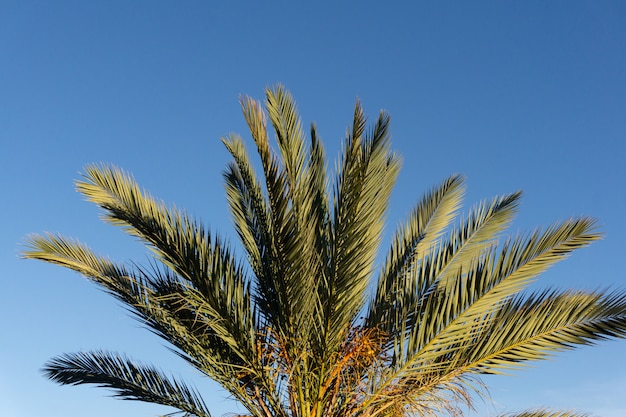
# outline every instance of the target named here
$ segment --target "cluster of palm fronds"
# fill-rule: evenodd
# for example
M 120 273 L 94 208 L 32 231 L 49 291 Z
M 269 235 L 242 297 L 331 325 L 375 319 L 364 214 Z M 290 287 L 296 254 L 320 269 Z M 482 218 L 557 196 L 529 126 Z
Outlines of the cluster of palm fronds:
M 623 337 L 626 333 L 626 293 L 547 290 L 530 293 L 524 291 L 537 275 L 573 251 L 599 238 L 591 218 L 570 219 L 547 228 L 505 239 L 501 235 L 515 214 L 521 194 L 514 193 L 479 204 L 463 217 L 457 215 L 463 198 L 463 177 L 452 176 L 426 194 L 394 236 L 382 267 L 375 267 L 391 192 L 400 168 L 399 157 L 389 149 L 389 117 L 383 112 L 369 130 L 358 102 L 335 175 L 329 175 L 325 154 L 314 125 L 307 141 L 292 98 L 282 87 L 268 90 L 265 106 L 248 98 L 242 100 L 243 112 L 259 156 L 263 175 L 258 177 L 241 138 L 232 134 L 223 141 L 233 157 L 225 172 L 226 191 L 235 227 L 247 256 L 247 264 L 237 261 L 226 243 L 185 212 L 167 206 L 142 190 L 128 174 L 107 165 L 89 166 L 76 188 L 89 200 L 103 208 L 105 219 L 140 239 L 152 250 L 156 263 L 147 267 L 116 263 L 98 255 L 79 242 L 56 235 L 32 236 L 24 256 L 65 266 L 88 277 L 125 304 L 142 323 L 171 344 L 185 360 L 229 391 L 255 417 L 391 416 L 460 414 L 480 387 L 479 374 L 501 373 L 530 360 L 542 359 L 556 351 L 608 337 Z M 52 360 L 45 369 L 48 376 L 61 384 L 94 384 L 114 389 L 120 397 L 169 405 L 188 415 L 210 416 L 198 392 L 150 367 L 139 365 L 116 354 L 99 352 L 68 354 Z M 574 415 L 537 410 L 519 417 Z M 270 146 L 267 118 L 274 129 L 277 148 Z

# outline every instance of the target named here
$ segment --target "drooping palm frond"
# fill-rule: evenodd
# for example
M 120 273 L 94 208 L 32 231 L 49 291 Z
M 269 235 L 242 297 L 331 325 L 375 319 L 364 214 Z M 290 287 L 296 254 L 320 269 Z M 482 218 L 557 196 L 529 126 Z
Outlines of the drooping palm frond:
M 226 316 L 209 301 L 204 293 L 171 272 L 167 279 L 155 271 L 150 272 L 144 269 L 133 270 L 97 255 L 84 245 L 79 242 L 56 235 L 35 236 L 28 241 L 29 249 L 23 253 L 26 258 L 43 260 L 75 270 L 98 284 L 125 304 L 141 323 L 175 346 L 179 355 L 208 376 L 219 382 L 235 397 L 252 410 L 264 402 L 264 406 L 270 410 L 266 415 L 281 415 L 280 401 L 277 395 L 253 396 L 246 392 L 257 384 L 272 393 L 265 385 L 271 385 L 262 366 L 258 361 L 258 345 L 255 338 L 252 355 L 253 360 L 245 354 L 251 354 L 240 347 L 238 334 L 232 332 L 235 316 Z M 225 295 L 226 301 L 240 304 L 247 301 Z M 256 338 L 257 332 L 252 328 L 252 337 Z
M 177 379 L 165 376 L 162 372 L 152 367 L 140 365 L 135 362 L 117 354 L 98 351 L 85 353 L 67 354 L 50 360 L 44 367 L 44 374 L 54 381 L 64 385 L 93 384 L 100 387 L 111 388 L 116 392 L 115 396 L 122 399 L 143 401 L 173 407 L 181 411 L 197 417 L 212 417 L 198 392 Z
M 67 267 L 82 274 L 115 297 L 150 330 L 172 344 L 174 352 L 229 391 L 254 417 L 387 417 L 459 415 L 472 406 L 475 395 L 483 395 L 480 375 L 503 373 L 562 350 L 608 338 L 626 338 L 626 293 L 547 290 L 527 294 L 526 287 L 550 266 L 599 238 L 593 218 L 570 219 L 529 234 L 502 237 L 518 209 L 520 192 L 481 202 L 464 215 L 459 214 L 464 192 L 463 177 L 453 175 L 423 196 L 394 234 L 381 267 L 376 267 L 391 192 L 400 168 L 400 158 L 390 149 L 389 116 L 382 111 L 371 128 L 358 101 L 334 174 L 329 173 L 324 149 L 314 124 L 307 139 L 294 100 L 281 85 L 267 90 L 264 104 L 246 97 L 239 100 L 261 164 L 251 158 L 241 137 L 233 134 L 222 140 L 233 159 L 224 172 L 226 194 L 234 225 L 248 262 L 236 261 L 229 246 L 184 211 L 169 207 L 140 188 L 130 175 L 111 165 L 90 165 L 76 189 L 104 210 L 104 219 L 140 239 L 155 255 L 149 266 L 116 263 L 96 254 L 78 241 L 51 234 L 31 237 L 23 256 Z M 59 383 L 100 385 L 115 389 L 120 397 L 170 405 L 189 415 L 209 415 L 197 392 L 157 371 L 116 355 L 94 352 L 67 355 L 51 360 L 45 373 Z M 520 413 L 520 417 L 561 417 L 582 415 L 542 410 Z
M 219 317 L 229 317 L 223 324 L 228 335 L 236 344 L 235 348 L 241 357 L 250 360 L 254 357 L 254 326 L 248 286 L 240 266 L 238 266 L 225 243 L 211 236 L 201 224 L 175 208 L 168 208 L 140 190 L 135 181 L 127 174 L 116 168 L 104 166 L 89 166 L 85 175 L 85 180 L 77 182 L 77 189 L 91 201 L 97 204 L 105 210 L 105 219 L 116 225 L 124 227 L 129 233 L 138 237 L 150 245 L 159 260 L 176 274 L 184 285 L 194 288 L 202 294 L 207 302 Z
M 611 337 L 624 337 L 626 333 L 626 295 L 620 292 L 551 291 L 536 292 L 528 296 L 521 295 L 511 299 L 495 314 L 489 325 L 467 352 L 464 366 L 468 371 L 480 373 L 502 373 L 532 360 L 544 359 L 555 352 L 573 348 L 578 345 L 588 345 L 597 340 L 604 340 Z

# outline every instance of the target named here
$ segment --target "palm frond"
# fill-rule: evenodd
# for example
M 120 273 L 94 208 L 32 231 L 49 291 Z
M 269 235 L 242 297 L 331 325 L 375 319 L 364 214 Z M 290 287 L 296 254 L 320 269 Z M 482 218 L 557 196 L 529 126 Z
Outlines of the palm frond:
M 231 286 L 230 291 L 245 291 L 245 286 L 241 268 L 234 260 L 226 243 L 217 238 L 212 237 L 202 224 L 176 208 L 167 208 L 163 202 L 159 201 L 140 189 L 135 180 L 128 174 L 114 166 L 100 165 L 91 165 L 85 168 L 84 180 L 75 182 L 77 189 L 89 200 L 104 209 L 104 218 L 113 224 L 124 227 L 128 233 L 139 238 L 152 248 L 159 260 L 210 298 L 215 300 L 220 298 L 219 291 L 224 289 L 214 283 L 219 282 L 225 286 Z M 215 275 L 220 272 L 228 272 L 232 281 Z
M 30 235 L 25 242 L 26 249 L 22 251 L 22 256 L 27 259 L 36 259 L 68 268 L 77 272 L 100 285 L 107 291 L 123 302 L 130 306 L 139 304 L 147 289 L 146 283 L 139 278 L 134 276 L 127 268 L 95 253 L 84 244 L 76 240 L 67 238 L 57 234 L 48 233 L 44 235 Z
M 254 356 L 254 334 L 255 330 L 248 286 L 242 268 L 237 264 L 225 243 L 211 236 L 201 224 L 179 210 L 167 208 L 162 202 L 157 201 L 148 194 L 141 191 L 136 183 L 129 175 L 114 167 L 104 166 L 90 166 L 86 168 L 85 180 L 77 182 L 77 189 L 91 201 L 97 204 L 105 210 L 105 218 L 113 224 L 123 226 L 127 232 L 140 238 L 152 248 L 157 258 L 180 277 L 186 286 L 191 286 L 203 294 L 208 303 L 223 317 L 232 317 L 227 323 L 232 336 L 237 340 L 239 351 L 244 353 L 250 361 Z M 242 302 L 233 303 L 234 299 Z
M 186 288 L 176 276 L 167 278 L 140 268 L 136 272 L 94 253 L 82 243 L 57 235 L 33 235 L 27 243 L 29 248 L 22 253 L 26 258 L 43 260 L 47 262 L 63 266 L 76 271 L 98 284 L 106 291 L 122 302 L 135 317 L 155 333 L 178 348 L 184 358 L 199 369 L 217 379 L 225 372 L 222 364 L 227 363 L 231 366 L 242 367 L 248 359 L 233 336 L 222 316 L 216 311 L 207 307 L 200 313 L 190 310 L 189 295 L 193 288 Z M 239 302 L 246 300 L 232 300 Z
M 315 243 L 319 227 L 315 215 L 315 196 L 310 187 L 314 182 L 308 161 L 310 156 L 306 148 L 300 121 L 292 97 L 281 86 L 267 90 L 267 110 L 277 136 L 281 159 L 271 152 L 265 124 L 265 116 L 259 102 L 246 98 L 241 101 L 244 115 L 252 133 L 260 155 L 266 181 L 267 201 L 267 220 L 260 223 L 265 225 L 264 235 L 268 238 L 257 241 L 257 251 L 263 254 L 262 269 L 257 272 L 257 289 L 260 299 L 266 300 L 275 299 L 276 303 L 269 304 L 261 303 L 261 308 L 271 325 L 285 334 L 293 334 L 299 327 L 315 325 L 312 317 L 319 304 L 315 298 L 315 282 L 321 264 Z M 260 187 L 254 183 L 245 181 L 251 171 L 248 167 L 247 157 L 240 152 L 236 153 L 230 147 L 243 178 L 245 188 L 229 186 L 230 199 L 239 198 L 247 193 L 254 196 L 245 209 L 250 213 L 257 211 L 254 206 L 262 194 Z
M 155 368 L 135 363 L 127 358 L 117 354 L 98 351 L 94 352 L 68 354 L 52 359 L 45 365 L 44 374 L 52 380 L 63 385 L 93 384 L 100 387 L 110 388 L 116 392 L 115 396 L 127 400 L 137 400 L 174 407 L 197 417 L 207 417 L 211 416 L 198 392 L 181 381 L 165 375 Z
M 537 231 L 526 238 L 521 238 L 505 243 L 498 258 L 496 248 L 475 262 L 466 274 L 459 274 L 454 287 L 446 286 L 430 293 L 425 303 L 426 307 L 417 315 L 420 326 L 413 327 L 408 352 L 423 360 L 419 366 L 423 372 L 429 372 L 427 364 L 434 358 L 455 350 L 459 353 L 457 360 L 462 360 L 466 353 L 463 347 L 480 335 L 484 326 L 488 326 L 493 314 L 513 296 L 525 288 L 539 274 L 568 255 L 571 251 L 586 246 L 601 236 L 594 232 L 595 220 L 586 218 L 571 220 L 556 224 L 544 231 Z
M 442 253 L 444 262 L 432 277 L 442 285 L 449 283 L 454 286 L 454 280 L 459 271 L 467 271 L 471 269 L 471 265 L 494 245 L 502 232 L 511 222 L 517 210 L 521 196 L 521 192 L 517 192 L 496 198 L 489 202 L 482 202 L 471 210 L 467 218 L 461 221 L 461 225 L 452 231 L 449 238 L 444 240 L 440 247 L 434 250 Z M 420 287 L 426 287 L 423 283 Z
M 223 174 L 225 183 L 226 195 L 234 225 L 244 249 L 247 253 L 249 262 L 256 276 L 262 276 L 265 263 L 262 257 L 267 256 L 261 249 L 270 246 L 272 229 L 268 208 L 259 183 L 252 167 L 242 139 L 236 135 L 231 135 L 222 141 L 235 160 L 229 164 Z
M 413 262 L 418 254 L 423 257 L 428 257 L 429 253 L 450 224 L 460 207 L 464 191 L 462 176 L 456 175 L 450 177 L 437 187 L 425 194 L 420 201 L 412 211 L 404 226 L 397 231 L 385 263 L 381 271 L 381 281 L 385 282 L 390 277 L 396 277 L 409 273 Z
M 508 302 L 492 317 L 489 325 L 468 351 L 464 368 L 471 372 L 482 373 L 502 373 L 507 370 L 514 369 L 530 361 L 544 359 L 556 352 L 582 345 L 592 344 L 596 341 L 616 337 L 623 338 L 626 334 L 626 294 L 617 291 L 605 292 L 560 291 L 553 290 L 536 293 L 529 296 L 518 295 Z
M 304 187 L 306 186 L 307 154 L 302 125 L 294 100 L 290 93 L 280 84 L 275 87 L 266 89 L 266 108 L 273 127 L 276 134 L 277 142 L 293 197 L 295 202 L 299 202 L 302 197 L 297 195 L 307 191 Z
M 352 132 L 346 140 L 341 169 L 338 175 L 334 199 L 333 232 L 331 244 L 332 280 L 326 299 L 330 314 L 329 328 L 341 330 L 350 323 L 364 302 L 363 293 L 374 272 L 373 268 L 376 254 L 380 241 L 391 190 L 395 182 L 400 165 L 399 157 L 389 150 L 389 115 L 381 113 L 372 131 L 363 137 L 364 128 L 366 121 L 361 108 L 358 102 L 355 111 Z
M 328 206 L 326 200 L 325 158 L 322 147 L 312 130 L 311 144 L 307 150 L 299 117 L 292 97 L 280 86 L 266 91 L 266 107 L 276 135 L 280 158 L 271 151 L 263 112 L 260 103 L 247 98 L 241 100 L 244 115 L 257 145 L 265 177 L 265 190 L 249 178 L 253 178 L 249 160 L 242 147 L 232 140 L 226 143 L 236 160 L 236 167 L 231 165 L 227 177 L 227 188 L 230 202 L 239 229 L 245 223 L 249 231 L 243 246 L 252 246 L 251 236 L 256 236 L 255 247 L 247 252 L 263 254 L 257 263 L 254 254 L 251 261 L 255 265 L 257 301 L 267 326 L 277 331 L 278 340 L 273 342 L 280 346 L 283 358 L 294 371 L 290 377 L 291 384 L 297 387 L 300 396 L 308 397 L 312 393 L 303 391 L 301 387 L 312 385 L 302 381 L 310 376 L 311 349 L 323 352 L 324 331 L 319 287 L 328 273 Z M 255 215 L 263 204 L 263 219 Z
M 234 396 L 251 409 L 258 407 L 260 402 L 267 401 L 272 411 L 269 415 L 283 416 L 280 402 L 275 392 L 267 387 L 273 384 L 268 378 L 268 372 L 258 360 L 260 353 L 256 340 L 257 332 L 253 327 L 249 333 L 240 334 L 234 324 L 252 319 L 237 317 L 237 312 L 227 315 L 215 308 L 201 291 L 188 285 L 170 270 L 149 269 L 138 267 L 135 271 L 94 254 L 85 244 L 57 235 L 35 236 L 27 243 L 30 248 L 23 252 L 23 257 L 42 260 L 75 270 L 101 286 L 124 304 L 135 317 L 157 335 L 177 348 L 174 352 L 205 374 L 218 382 Z M 222 304 L 244 305 L 251 302 L 250 298 L 240 299 L 240 293 L 230 294 L 226 293 Z M 258 384 L 268 392 L 264 397 L 249 395 L 248 391 Z M 240 343 L 247 338 L 252 340 L 250 350 L 246 350 L 248 345 Z

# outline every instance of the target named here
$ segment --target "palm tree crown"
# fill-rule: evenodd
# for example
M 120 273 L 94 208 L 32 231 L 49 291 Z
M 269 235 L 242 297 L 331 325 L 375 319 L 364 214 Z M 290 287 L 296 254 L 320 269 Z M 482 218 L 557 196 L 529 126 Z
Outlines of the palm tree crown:
M 103 209 L 106 220 L 140 239 L 152 250 L 156 262 L 146 267 L 117 263 L 98 255 L 78 241 L 51 234 L 31 236 L 23 256 L 61 265 L 79 272 L 124 303 L 143 324 L 174 346 L 179 355 L 207 376 L 217 381 L 255 417 L 404 416 L 460 412 L 460 405 L 470 404 L 481 374 L 499 374 L 558 351 L 604 338 L 626 336 L 626 293 L 549 290 L 534 292 L 525 289 L 539 274 L 574 250 L 600 238 L 592 218 L 574 218 L 525 235 L 501 238 L 518 208 L 519 192 L 476 205 L 466 216 L 458 216 L 464 189 L 462 176 L 452 176 L 426 193 L 394 235 L 381 267 L 375 268 L 390 195 L 400 168 L 400 158 L 389 149 L 389 116 L 383 111 L 370 129 L 358 102 L 335 173 L 329 173 L 322 144 L 313 125 L 307 141 L 292 96 L 280 86 L 266 91 L 265 107 L 248 97 L 240 100 L 264 173 L 258 177 L 240 136 L 232 135 L 222 140 L 233 158 L 224 173 L 227 198 L 237 233 L 247 256 L 247 262 L 237 261 L 228 245 L 186 212 L 171 208 L 142 190 L 127 173 L 108 165 L 89 165 L 76 189 Z M 46 363 L 45 374 L 60 384 L 92 384 L 112 388 L 119 397 L 172 406 L 187 416 L 211 416 L 199 393 L 182 382 L 115 353 L 96 351 L 62 355 Z M 564 416 L 572 413 L 534 411 L 519 416 Z M 270 146 L 267 119 L 275 131 L 276 147 Z

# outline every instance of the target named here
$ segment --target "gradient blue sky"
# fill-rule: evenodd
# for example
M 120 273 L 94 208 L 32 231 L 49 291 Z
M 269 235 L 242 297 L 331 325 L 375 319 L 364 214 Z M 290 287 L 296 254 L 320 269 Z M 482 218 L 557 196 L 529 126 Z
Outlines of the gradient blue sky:
M 63 352 L 101 348 L 120 351 L 193 380 L 205 393 L 215 416 L 240 411 L 224 394 L 184 365 L 109 298 L 76 274 L 49 265 L 18 259 L 19 243 L 30 232 L 57 231 L 80 238 L 98 251 L 118 259 L 146 260 L 146 252 L 134 240 L 98 220 L 98 211 L 74 192 L 72 183 L 86 163 L 112 162 L 134 173 L 139 182 L 157 196 L 189 210 L 235 243 L 222 188 L 221 171 L 229 159 L 219 138 L 232 131 L 247 134 L 237 102 L 241 93 L 261 98 L 264 87 L 281 81 L 294 93 L 305 123 L 315 121 L 332 157 L 350 120 L 356 96 L 373 118 L 382 107 L 391 112 L 394 148 L 404 155 L 404 165 L 393 200 L 389 221 L 392 228 L 406 215 L 421 193 L 453 172 L 467 174 L 469 203 L 523 188 L 526 197 L 512 231 L 525 230 L 581 213 L 598 217 L 607 238 L 549 270 L 536 285 L 544 287 L 625 288 L 623 241 L 626 231 L 626 149 L 626 3 L 622 1 L 358 2 L 244 1 L 222 2 L 108 1 L 104 2 L 3 0 L 0 4 L 0 155 L 2 196 L 1 272 L 0 415 L 11 417 L 107 416 L 153 416 L 171 409 L 111 399 L 106 389 L 60 387 L 41 377 L 40 368 L 47 359 Z M 482 407 L 481 416 L 536 406 L 568 407 L 609 417 L 626 417 L 626 341 L 613 341 L 567 353 L 508 377 L 487 378 L 495 404 Z

